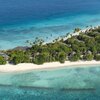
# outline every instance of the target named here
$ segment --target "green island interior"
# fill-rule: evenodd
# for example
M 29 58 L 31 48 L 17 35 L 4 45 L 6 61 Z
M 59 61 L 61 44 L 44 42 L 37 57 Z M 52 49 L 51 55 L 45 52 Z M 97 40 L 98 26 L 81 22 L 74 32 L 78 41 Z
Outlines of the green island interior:
M 2 65 L 7 63 L 8 61 L 11 64 L 16 64 L 14 65 L 21 63 L 31 63 L 38 64 L 38 65 L 42 64 L 46 62 L 54 62 L 59 61 L 60 63 L 64 63 L 66 61 L 72 61 L 70 62 L 81 60 L 88 61 L 95 60 L 100 61 L 100 26 L 92 28 L 92 27 L 88 29 L 84 32 L 79 29 L 81 28 L 77 28 L 75 29 L 73 34 L 70 34 L 70 33 L 64 36 L 59 37 L 56 39 L 51 43 L 44 43 L 44 40 L 40 38 L 37 37 L 35 41 L 33 42 L 27 41 L 27 42 L 29 45 L 29 47 L 17 47 L 13 49 L 9 50 L 4 50 L 0 51 L 0 64 Z M 80 33 L 78 35 L 74 35 L 74 33 L 78 33 L 76 32 Z

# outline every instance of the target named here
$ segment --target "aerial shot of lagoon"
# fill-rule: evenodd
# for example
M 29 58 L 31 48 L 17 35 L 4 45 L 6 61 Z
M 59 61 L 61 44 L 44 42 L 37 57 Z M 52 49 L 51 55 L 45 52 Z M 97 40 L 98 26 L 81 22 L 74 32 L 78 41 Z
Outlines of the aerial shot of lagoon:
M 84 29 L 88 26 L 92 27 L 91 26 L 95 27 L 100 25 L 100 0 L 0 0 L 0 50 L 6 50 L 14 48 L 18 46 L 27 46 L 26 40 L 34 41 L 37 37 L 43 38 L 45 42 L 51 42 L 58 37 L 61 36 L 68 34 L 69 32 L 73 32 L 73 30 L 77 27 L 81 27 L 79 28 Z M 64 66 L 63 68 L 47 69 L 36 70 L 32 70 L 16 72 L 0 72 L 0 100 L 100 100 L 100 65 L 94 65 L 96 64 L 92 65 L 81 65 L 75 66 L 69 67 Z

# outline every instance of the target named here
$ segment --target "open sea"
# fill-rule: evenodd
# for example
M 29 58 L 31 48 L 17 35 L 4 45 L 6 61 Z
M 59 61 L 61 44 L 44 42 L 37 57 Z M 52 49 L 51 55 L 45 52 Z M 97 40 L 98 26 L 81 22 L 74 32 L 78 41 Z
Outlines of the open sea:
M 26 42 L 28 40 L 35 41 L 33 40 L 37 37 L 39 37 L 45 40 L 45 42 L 50 42 L 59 36 L 65 35 L 66 34 L 74 30 L 74 28 L 78 27 L 82 28 L 86 28 L 86 26 L 91 26 L 89 25 L 95 26 L 100 25 L 100 0 L 0 0 L 0 49 L 8 49 L 13 48 L 17 46 L 22 46 L 27 45 Z

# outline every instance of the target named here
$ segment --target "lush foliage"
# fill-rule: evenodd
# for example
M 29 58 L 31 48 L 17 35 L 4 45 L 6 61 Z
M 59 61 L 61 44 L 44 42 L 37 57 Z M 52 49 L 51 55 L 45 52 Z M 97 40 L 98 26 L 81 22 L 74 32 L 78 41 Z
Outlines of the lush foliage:
M 95 55 L 95 60 L 100 61 L 100 55 Z
M 27 63 L 32 62 L 36 64 L 42 64 L 46 62 L 53 62 L 58 61 L 62 63 L 63 63 L 67 60 L 74 61 L 83 60 L 87 60 L 89 61 L 94 59 L 98 61 L 100 61 L 100 27 L 96 28 L 95 28 L 84 31 L 86 32 L 81 32 L 79 28 L 77 28 L 76 27 L 75 32 L 80 32 L 79 35 L 71 36 L 71 38 L 65 39 L 69 34 L 65 36 L 58 38 L 60 39 L 55 39 L 55 42 L 44 44 L 44 41 L 42 39 L 36 38 L 35 42 L 31 42 L 27 41 L 31 46 L 31 47 L 25 50 L 13 50 L 7 51 L 7 55 L 9 56 L 9 62 L 15 64 L 23 63 Z M 3 57 L 0 57 L 0 64 L 5 64 L 5 61 Z
M 9 55 L 11 57 L 9 59 L 10 63 L 16 64 L 23 63 L 29 63 L 30 61 L 29 57 L 27 53 L 23 51 L 18 51 L 14 50 L 16 51 L 11 51 Z
M 6 59 L 5 61 L 4 57 L 0 56 L 0 65 L 2 65 L 6 64 Z

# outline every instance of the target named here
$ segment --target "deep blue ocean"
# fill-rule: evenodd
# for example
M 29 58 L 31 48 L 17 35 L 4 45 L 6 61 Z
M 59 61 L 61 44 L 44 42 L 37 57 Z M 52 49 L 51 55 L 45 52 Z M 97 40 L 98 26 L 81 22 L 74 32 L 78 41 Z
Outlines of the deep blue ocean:
M 20 46 L 27 45 L 26 42 L 28 40 L 35 41 L 33 40 L 37 37 L 39 37 L 45 40 L 45 42 L 50 42 L 54 39 L 58 37 L 66 34 L 74 30 L 74 28 L 78 27 L 82 28 L 86 28 L 86 26 L 90 26 L 91 25 L 95 26 L 100 25 L 100 0 L 0 0 L 0 49 L 8 49 L 16 47 L 16 46 Z

